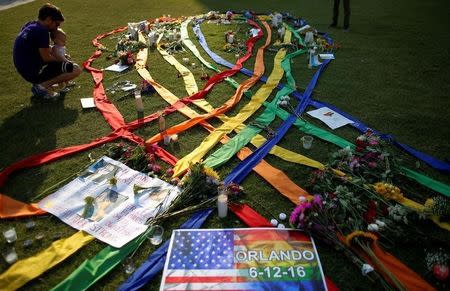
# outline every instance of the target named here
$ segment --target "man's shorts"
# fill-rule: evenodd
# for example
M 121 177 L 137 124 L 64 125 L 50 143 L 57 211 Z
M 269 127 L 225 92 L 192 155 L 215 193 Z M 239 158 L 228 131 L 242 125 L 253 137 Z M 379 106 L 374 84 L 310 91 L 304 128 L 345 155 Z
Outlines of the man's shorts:
M 60 61 L 56 62 L 51 62 L 44 65 L 41 69 L 37 77 L 37 79 L 35 83 L 41 83 L 47 81 L 56 77 L 64 73 L 69 73 L 73 72 L 74 65 L 72 62 L 64 61 Z

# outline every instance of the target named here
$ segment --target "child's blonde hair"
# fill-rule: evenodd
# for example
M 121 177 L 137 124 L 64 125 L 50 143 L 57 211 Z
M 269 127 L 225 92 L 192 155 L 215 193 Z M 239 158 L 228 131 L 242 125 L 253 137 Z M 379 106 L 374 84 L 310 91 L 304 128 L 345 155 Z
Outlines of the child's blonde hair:
M 59 37 L 63 37 L 64 40 L 66 37 L 66 33 L 60 28 L 57 29 L 52 31 L 51 30 L 50 36 L 52 40 L 54 40 Z

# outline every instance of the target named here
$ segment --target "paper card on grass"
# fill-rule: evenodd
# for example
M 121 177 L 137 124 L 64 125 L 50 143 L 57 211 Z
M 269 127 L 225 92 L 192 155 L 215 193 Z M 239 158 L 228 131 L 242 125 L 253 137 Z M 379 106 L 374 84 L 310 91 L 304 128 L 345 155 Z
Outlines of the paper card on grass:
M 121 87 L 122 92 L 123 91 L 126 92 L 133 90 L 137 88 L 137 85 L 135 84 L 131 84 Z
M 94 100 L 94 98 L 82 98 L 80 99 L 82 107 L 82 108 L 86 109 L 91 108 L 95 108 L 96 106 Z
M 169 246 L 161 283 L 160 290 L 300 290 L 327 290 L 321 265 L 315 245 L 311 237 L 300 231 L 291 229 L 265 228 L 248 228 L 244 229 L 179 229 L 173 231 Z
M 127 69 L 128 69 L 128 66 L 127 65 L 123 65 L 119 63 L 115 64 L 114 64 L 104 69 L 104 70 L 118 72 L 122 72 Z
M 87 232 L 102 241 L 114 247 L 119 248 L 143 233 L 148 227 L 146 223 L 148 219 L 165 210 L 180 192 L 179 188 L 161 180 L 136 171 L 119 162 L 104 156 L 92 165 L 75 179 L 44 199 L 39 204 L 40 208 L 54 215 L 72 227 Z M 134 184 L 145 188 L 134 194 Z M 115 185 L 110 183 L 113 177 L 117 180 Z
M 325 60 L 326 59 L 335 59 L 335 58 L 334 54 L 330 53 L 327 53 L 323 54 L 319 54 L 319 56 L 320 58 Z
M 334 111 L 327 107 L 323 107 L 306 113 L 313 117 L 314 117 L 322 121 L 328 126 L 332 129 L 335 129 L 343 126 L 349 124 L 353 123 L 353 121 L 349 119 Z

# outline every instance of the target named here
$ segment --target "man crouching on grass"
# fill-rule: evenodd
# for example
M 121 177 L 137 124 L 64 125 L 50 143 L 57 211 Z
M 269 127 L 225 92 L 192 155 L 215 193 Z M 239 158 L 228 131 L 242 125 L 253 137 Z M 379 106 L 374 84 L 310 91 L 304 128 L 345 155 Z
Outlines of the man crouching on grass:
M 76 64 L 69 61 L 59 61 L 56 57 L 52 55 L 52 50 L 50 47 L 50 32 L 58 29 L 62 22 L 64 22 L 64 17 L 59 8 L 51 4 L 47 3 L 40 8 L 37 21 L 31 21 L 24 25 L 21 30 L 14 43 L 13 56 L 15 66 L 20 75 L 27 81 L 33 84 L 31 90 L 34 95 L 46 99 L 55 99 L 59 97 L 59 93 L 53 92 L 51 89 L 52 85 L 69 81 L 79 76 L 81 72 L 81 68 Z

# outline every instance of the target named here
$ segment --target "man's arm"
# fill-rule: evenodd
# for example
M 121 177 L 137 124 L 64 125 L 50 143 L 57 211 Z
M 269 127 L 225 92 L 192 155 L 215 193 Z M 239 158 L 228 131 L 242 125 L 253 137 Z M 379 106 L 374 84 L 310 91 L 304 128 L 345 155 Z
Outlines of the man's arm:
M 43 61 L 47 63 L 50 62 L 54 62 L 58 60 L 52 55 L 51 50 L 50 48 L 39 48 L 39 52 L 41 57 Z

